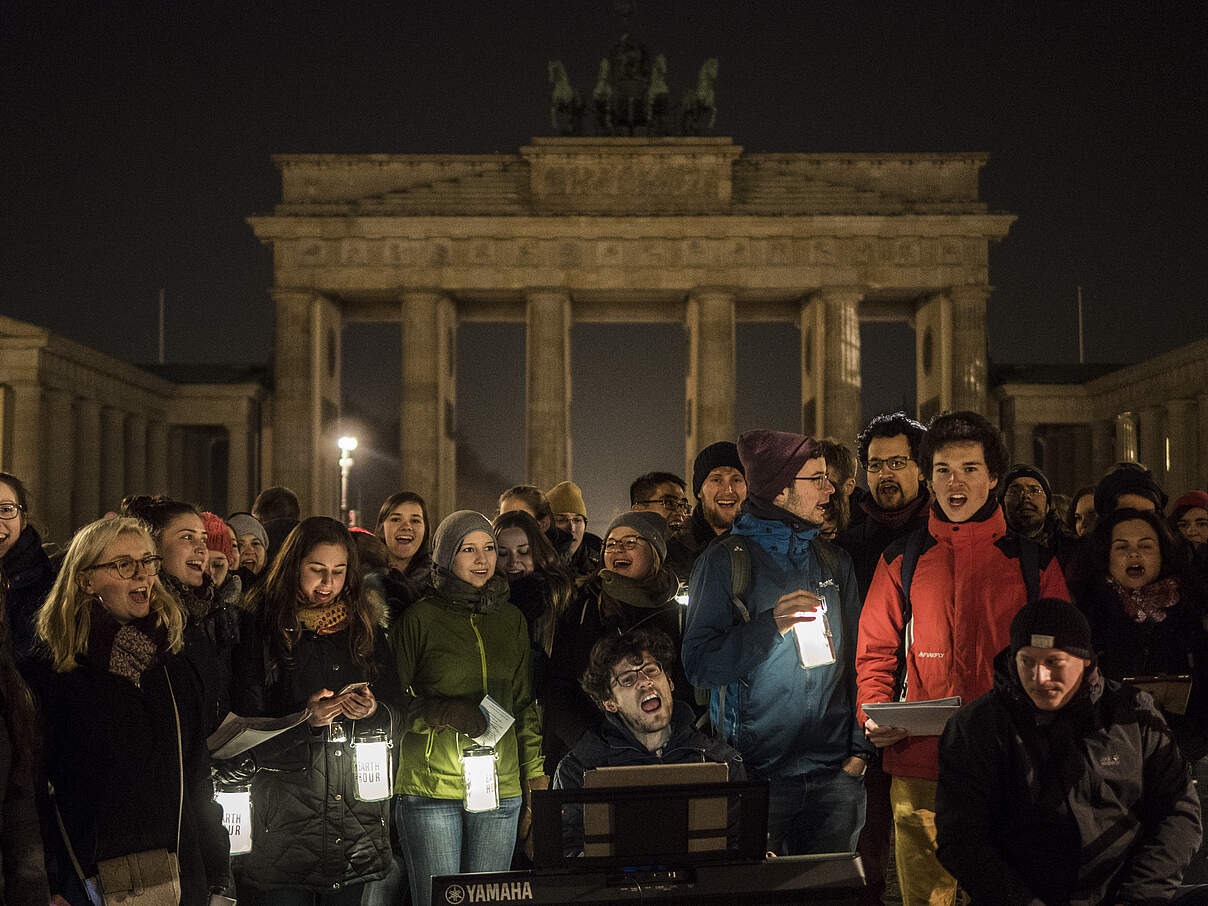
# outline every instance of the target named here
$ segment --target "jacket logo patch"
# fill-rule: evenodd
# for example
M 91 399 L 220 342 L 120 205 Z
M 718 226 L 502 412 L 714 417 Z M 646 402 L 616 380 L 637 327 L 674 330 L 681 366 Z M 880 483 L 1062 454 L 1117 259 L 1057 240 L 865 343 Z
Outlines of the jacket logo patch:
M 1033 634 L 1031 637 L 1031 647 L 1050 649 L 1054 647 L 1055 637 L 1051 635 Z
M 1118 766 L 1121 762 L 1120 756 L 1113 753 L 1100 757 L 1099 762 L 1100 766 L 1105 767 L 1109 767 Z
M 916 657 L 921 658 L 941 659 L 945 657 L 945 652 L 929 652 L 921 651 L 916 653 Z

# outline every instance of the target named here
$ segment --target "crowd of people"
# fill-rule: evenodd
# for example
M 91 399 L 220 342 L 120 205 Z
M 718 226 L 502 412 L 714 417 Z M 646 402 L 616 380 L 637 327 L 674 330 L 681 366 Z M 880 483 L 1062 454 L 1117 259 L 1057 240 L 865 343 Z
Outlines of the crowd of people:
M 1141 904 L 1199 899 L 1180 879 L 1202 844 L 1193 766 L 1208 754 L 1208 492 L 1182 489 L 1174 503 L 1145 466 L 1125 462 L 1064 498 L 1036 466 L 1010 463 L 1000 432 L 977 412 L 941 413 L 925 426 L 900 412 L 876 416 L 852 442 L 760 429 L 701 449 L 689 481 L 663 470 L 640 475 L 597 536 L 577 483 L 503 489 L 495 515 L 460 509 L 433 523 L 425 500 L 406 490 L 384 500 L 372 532 L 301 511 L 288 488 L 264 489 L 249 511 L 222 517 L 168 496 L 130 496 L 68 539 L 44 539 L 20 477 L 0 472 L 0 903 L 78 905 L 116 903 L 132 873 L 166 871 L 183 906 L 208 906 L 236 896 L 251 906 L 428 906 L 433 876 L 527 866 L 532 853 L 532 792 L 583 786 L 586 773 L 601 766 L 720 762 L 731 779 L 768 782 L 768 851 L 778 856 L 858 851 L 867 880 L 858 902 L 879 905 L 894 874 L 905 906 L 972 904 Z M 874 705 L 956 698 L 963 704 L 938 736 L 876 722 Z M 232 715 L 271 721 L 272 736 L 219 760 L 207 743 Z M 373 792 L 374 771 L 357 760 L 373 741 L 386 743 L 388 792 Z M 250 804 L 250 837 L 216 801 L 216 794 L 244 791 Z

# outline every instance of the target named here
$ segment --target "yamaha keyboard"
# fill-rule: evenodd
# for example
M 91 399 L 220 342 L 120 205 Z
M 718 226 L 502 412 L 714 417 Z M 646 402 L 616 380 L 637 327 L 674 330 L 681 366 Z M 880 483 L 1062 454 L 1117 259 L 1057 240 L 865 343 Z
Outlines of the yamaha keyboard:
M 444 876 L 433 878 L 433 906 L 467 906 L 480 903 L 591 904 L 627 904 L 641 902 L 699 904 L 741 902 L 743 906 L 778 903 L 837 904 L 854 902 L 865 880 L 859 856 L 850 853 L 770 858 L 762 862 L 730 864 L 700 864 L 682 867 L 577 871 L 498 872 Z

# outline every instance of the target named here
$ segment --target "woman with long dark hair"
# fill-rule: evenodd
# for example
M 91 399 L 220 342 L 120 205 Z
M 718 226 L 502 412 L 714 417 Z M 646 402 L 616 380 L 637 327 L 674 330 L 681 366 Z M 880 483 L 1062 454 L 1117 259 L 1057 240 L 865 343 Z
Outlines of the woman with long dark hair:
M 497 548 L 497 572 L 508 581 L 510 600 L 525 616 L 534 649 L 542 652 L 547 659 L 552 650 L 556 623 L 568 605 L 573 593 L 572 579 L 539 524 L 526 511 L 516 510 L 498 515 L 493 522 Z
M 1164 518 L 1155 512 L 1124 508 L 1113 511 L 1099 521 L 1092 533 L 1089 552 L 1090 581 L 1073 592 L 1091 625 L 1093 642 L 1102 674 L 1116 680 L 1146 676 L 1190 674 L 1192 678 L 1190 697 L 1185 709 L 1165 710 L 1165 716 L 1188 762 L 1194 762 L 1208 753 L 1208 634 L 1204 627 L 1206 593 Z
M 162 561 L 160 582 L 175 599 L 185 614 L 184 653 L 194 662 L 205 685 L 207 733 L 214 731 L 231 709 L 231 659 L 240 635 L 241 618 L 239 610 L 222 600 L 208 571 L 209 555 L 205 523 L 201 512 L 192 504 L 164 496 L 131 495 L 122 501 L 121 514 L 139 519 L 150 529 Z
M 25 668 L 42 722 L 44 762 L 57 810 L 43 816 L 51 893 L 75 906 L 99 901 L 98 862 L 161 850 L 177 854 L 181 906 L 206 906 L 211 895 L 227 887 L 228 839 L 210 780 L 201 679 L 191 661 L 181 655 L 185 615 L 157 579 L 161 561 L 153 539 L 139 520 L 117 517 L 85 525 L 71 540 L 54 586 L 37 616 L 38 658 Z
M 374 533 L 383 541 L 387 550 L 389 568 L 383 580 L 388 611 L 388 622 L 392 623 L 404 609 L 416 601 L 429 584 L 432 568 L 428 510 L 422 497 L 414 492 L 404 491 L 393 494 L 385 500 L 380 508 Z
M 321 903 L 325 906 L 356 906 L 365 882 L 381 878 L 389 866 L 388 801 L 360 801 L 357 797 L 354 744 L 358 736 L 391 730 L 393 718 L 388 702 L 396 705 L 402 696 L 381 625 L 382 615 L 363 594 L 355 544 L 344 524 L 327 517 L 311 517 L 298 524 L 289 534 L 262 581 L 250 592 L 247 603 L 254 620 L 236 654 L 235 711 L 243 716 L 282 717 L 308 709 L 307 721 L 252 749 L 256 770 L 252 780 L 253 849 L 241 858 L 241 881 L 263 892 L 267 906 Z

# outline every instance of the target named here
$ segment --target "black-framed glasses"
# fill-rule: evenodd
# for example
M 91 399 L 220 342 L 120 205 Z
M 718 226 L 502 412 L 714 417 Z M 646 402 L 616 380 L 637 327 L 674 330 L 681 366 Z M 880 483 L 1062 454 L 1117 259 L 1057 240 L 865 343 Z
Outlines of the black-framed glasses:
M 655 679 L 662 674 L 661 665 L 657 662 L 649 662 L 637 668 L 625 671 L 612 677 L 612 683 L 623 688 L 631 688 L 639 681 L 639 674 L 650 679 Z
M 9 520 L 16 518 L 19 514 L 25 510 L 25 507 L 19 504 L 0 504 L 0 519 Z
M 122 579 L 131 579 L 139 572 L 139 566 L 149 577 L 159 574 L 163 558 L 158 556 L 147 556 L 140 559 L 125 557 L 120 557 L 108 562 L 95 564 L 86 568 L 86 570 L 92 570 L 104 568 L 111 569 Z
M 825 473 L 816 476 L 794 477 L 793 481 L 809 482 L 813 484 L 815 488 L 821 490 L 825 488 L 830 481 L 829 476 Z
M 641 543 L 649 543 L 644 537 L 634 535 L 618 539 L 612 538 L 605 540 L 603 547 L 604 551 L 611 552 L 623 550 L 626 551 L 633 551 Z
M 678 498 L 670 496 L 665 496 L 657 498 L 637 501 L 635 503 L 646 505 L 659 505 L 670 511 L 691 512 L 691 505 L 686 498 Z
M 884 460 L 876 459 L 871 459 L 867 462 L 866 471 L 871 474 L 878 474 L 886 465 L 890 471 L 900 471 L 904 469 L 908 463 L 914 461 L 911 457 L 895 456 Z

